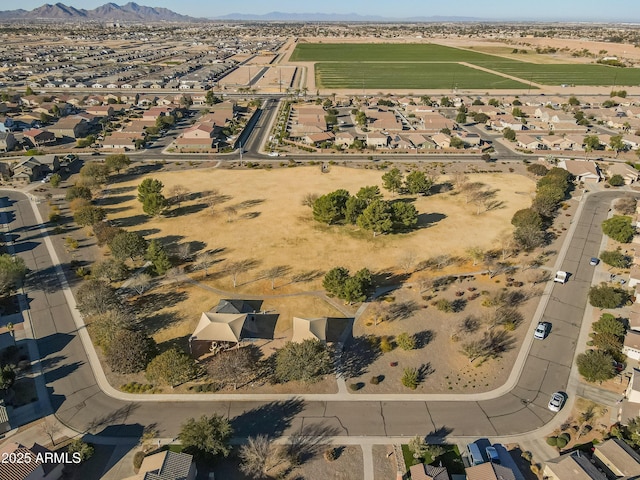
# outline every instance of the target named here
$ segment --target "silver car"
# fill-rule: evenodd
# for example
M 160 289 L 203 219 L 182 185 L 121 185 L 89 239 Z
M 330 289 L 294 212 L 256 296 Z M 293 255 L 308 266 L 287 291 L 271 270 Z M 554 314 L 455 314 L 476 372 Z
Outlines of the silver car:
M 565 401 L 565 397 L 559 392 L 555 392 L 552 396 L 549 402 L 548 406 L 549 410 L 553 411 L 554 412 L 559 412 L 563 405 Z
M 534 338 L 537 339 L 543 340 L 546 336 L 547 335 L 548 327 L 547 323 L 543 322 L 539 322 L 535 330 L 534 334 Z

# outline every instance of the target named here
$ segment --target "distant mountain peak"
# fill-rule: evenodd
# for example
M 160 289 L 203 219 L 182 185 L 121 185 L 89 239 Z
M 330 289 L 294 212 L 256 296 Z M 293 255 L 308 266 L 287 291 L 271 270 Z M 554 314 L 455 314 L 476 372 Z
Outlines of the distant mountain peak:
M 17 20 L 26 19 L 82 21 L 86 20 L 97 21 L 132 21 L 139 22 L 152 21 L 163 21 L 182 22 L 200 20 L 193 17 L 179 14 L 165 8 L 161 8 L 142 6 L 134 2 L 130 2 L 122 6 L 109 2 L 92 10 L 78 9 L 59 2 L 53 5 L 47 3 L 28 12 L 22 9 L 7 11 L 0 11 L 0 20 Z

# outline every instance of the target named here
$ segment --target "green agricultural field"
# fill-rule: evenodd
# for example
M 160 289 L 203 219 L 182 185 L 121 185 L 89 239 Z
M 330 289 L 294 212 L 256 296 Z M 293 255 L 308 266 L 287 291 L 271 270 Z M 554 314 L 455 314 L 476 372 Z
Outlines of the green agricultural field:
M 551 85 L 562 85 L 560 84 L 599 86 L 635 86 L 640 85 L 640 68 L 623 68 L 592 64 L 536 64 L 514 61 L 506 61 L 504 62 L 477 62 L 477 64 L 486 68 L 520 78 L 527 82 L 531 81 L 542 84 Z
M 460 88 L 528 88 L 529 82 L 551 85 L 586 85 L 619 87 L 640 85 L 640 68 L 622 68 L 591 64 L 538 64 L 509 59 L 489 54 L 432 44 L 318 44 L 300 43 L 291 56 L 291 61 L 304 61 L 321 62 L 316 65 L 316 83 L 323 88 L 362 88 L 362 77 L 365 73 L 365 88 L 451 88 L 456 82 Z M 475 70 L 466 71 L 445 68 L 447 63 L 454 65 L 465 62 L 523 79 L 522 84 Z M 333 66 L 328 62 L 336 62 Z
M 414 62 L 422 61 L 441 62 L 468 62 L 473 63 L 484 61 L 501 60 L 501 57 L 465 50 L 433 44 L 386 44 L 382 43 L 366 44 L 318 44 L 302 43 L 297 45 L 291 57 L 291 61 L 302 61 L 325 62 L 333 61 L 340 62 Z
M 455 87 L 465 89 L 521 89 L 528 88 L 527 84 L 455 63 L 342 63 L 317 63 L 315 67 L 316 83 L 320 88 L 379 89 L 450 89 Z

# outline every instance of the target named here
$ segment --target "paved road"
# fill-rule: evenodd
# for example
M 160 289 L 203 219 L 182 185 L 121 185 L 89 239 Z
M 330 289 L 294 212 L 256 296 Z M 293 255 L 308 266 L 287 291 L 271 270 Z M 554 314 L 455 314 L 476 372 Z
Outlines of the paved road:
M 352 395 L 345 399 L 330 395 L 293 397 L 286 400 L 273 400 L 267 396 L 252 400 L 230 396 L 222 400 L 201 401 L 188 396 L 188 401 L 177 401 L 171 396 L 144 396 L 144 400 L 128 402 L 110 397 L 99 388 L 66 301 L 32 209 L 25 196 L 17 192 L 0 193 L 0 205 L 9 206 L 13 214 L 9 226 L 16 239 L 16 249 L 35 273 L 27 288 L 34 328 L 53 410 L 62 422 L 79 431 L 109 436 L 139 436 L 144 426 L 154 425 L 164 437 L 174 436 L 186 418 L 216 412 L 231 418 L 239 436 L 261 432 L 274 435 L 289 434 L 303 427 L 307 434 L 357 436 L 405 436 L 431 432 L 436 436 L 502 436 L 532 431 L 550 421 L 553 415 L 545 408 L 550 394 L 566 387 L 593 269 L 588 264 L 589 258 L 597 254 L 601 236 L 599 224 L 604 219 L 615 192 L 597 193 L 588 199 L 577 225 L 563 268 L 574 274 L 568 284 L 554 285 L 544 317 L 554 325 L 551 334 L 545 341 L 533 343 L 516 386 L 509 392 L 496 398 L 469 395 L 377 396 Z

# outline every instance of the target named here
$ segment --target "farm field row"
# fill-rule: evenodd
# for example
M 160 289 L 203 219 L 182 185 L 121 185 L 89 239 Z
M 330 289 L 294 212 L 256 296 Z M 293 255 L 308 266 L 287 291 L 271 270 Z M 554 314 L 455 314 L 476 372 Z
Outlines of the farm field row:
M 387 63 L 360 63 L 356 66 L 352 63 L 331 62 L 315 64 L 316 85 L 322 88 L 381 89 L 386 88 L 409 89 L 450 89 L 454 88 L 473 89 L 489 88 L 494 89 L 519 89 L 528 88 L 527 84 L 455 63 L 395 63 L 391 66 Z
M 365 88 L 435 88 L 452 88 L 457 81 L 459 88 L 522 88 L 532 82 L 548 85 L 633 86 L 640 85 L 640 68 L 621 68 L 591 64 L 536 64 L 462 49 L 430 44 L 299 44 L 291 57 L 291 61 L 310 61 L 319 62 L 316 66 L 316 81 L 318 85 L 327 88 L 362 88 L 362 81 L 365 76 Z M 520 78 L 523 82 L 499 80 L 495 76 L 470 69 L 456 71 L 454 66 L 463 67 L 455 62 L 466 62 L 494 71 Z M 395 62 L 391 66 L 386 62 Z M 431 64 L 419 62 L 437 62 Z

